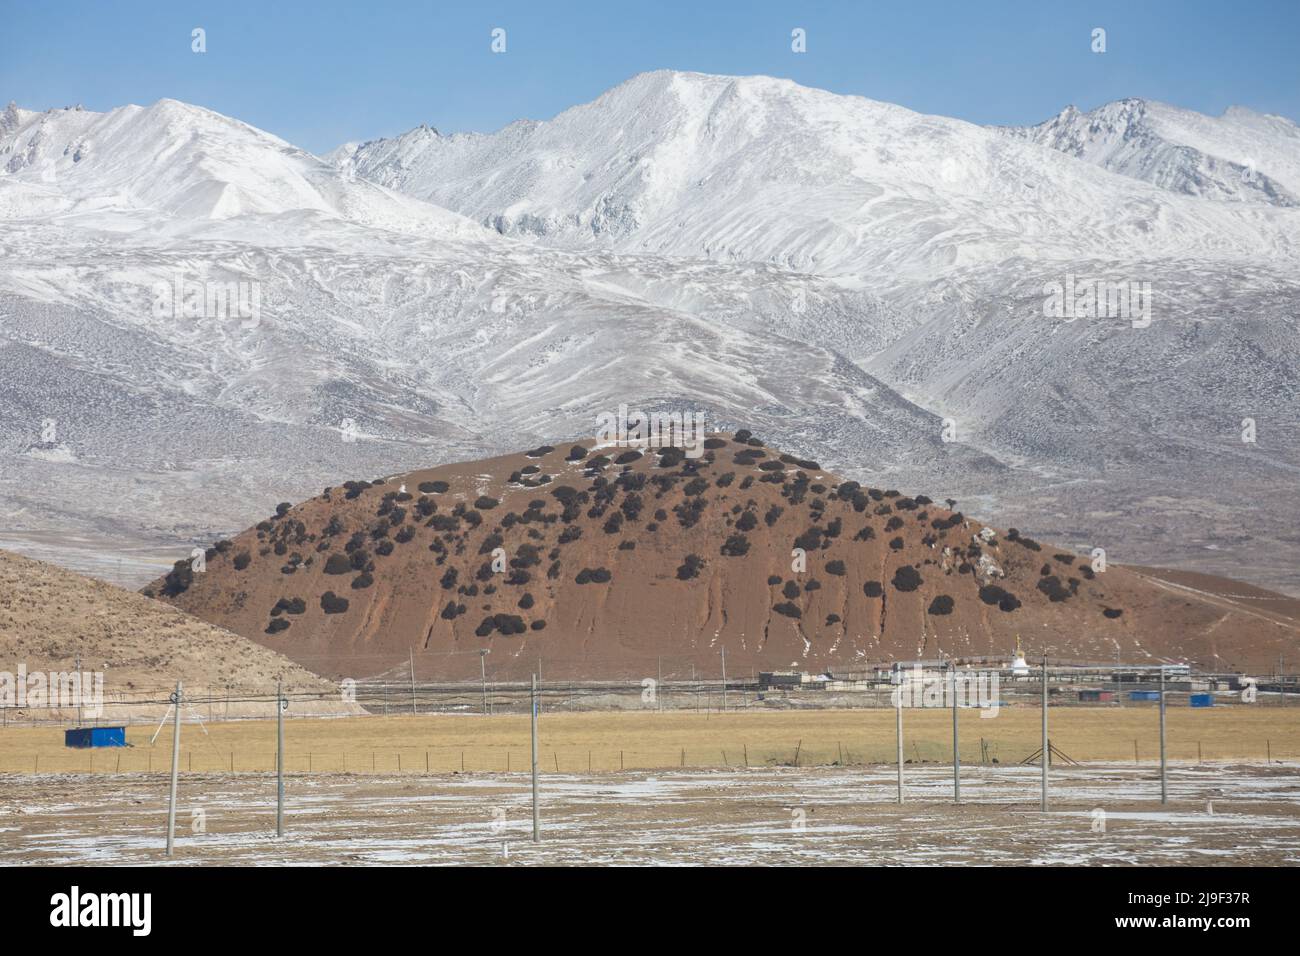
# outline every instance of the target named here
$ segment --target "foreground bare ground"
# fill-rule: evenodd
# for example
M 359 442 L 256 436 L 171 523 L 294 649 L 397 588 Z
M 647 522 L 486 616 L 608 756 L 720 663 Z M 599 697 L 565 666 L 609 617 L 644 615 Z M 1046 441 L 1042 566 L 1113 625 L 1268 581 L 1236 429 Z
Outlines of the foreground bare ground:
M 530 784 L 528 774 L 294 774 L 287 781 L 287 834 L 281 841 L 274 837 L 275 778 L 264 774 L 193 774 L 182 778 L 175 865 L 393 864 L 808 864 L 1293 865 L 1300 862 L 1300 764 L 1268 767 L 1229 765 L 1172 768 L 1169 805 L 1162 807 L 1154 769 L 1099 765 L 1053 770 L 1051 809 L 1039 811 L 1036 767 L 973 767 L 964 773 L 961 806 L 953 806 L 949 768 L 907 767 L 907 804 L 896 805 L 894 769 L 881 766 L 853 768 L 783 768 L 542 775 L 541 785 L 542 842 L 531 843 Z M 167 782 L 162 774 L 10 775 L 0 804 L 0 865 L 162 863 Z

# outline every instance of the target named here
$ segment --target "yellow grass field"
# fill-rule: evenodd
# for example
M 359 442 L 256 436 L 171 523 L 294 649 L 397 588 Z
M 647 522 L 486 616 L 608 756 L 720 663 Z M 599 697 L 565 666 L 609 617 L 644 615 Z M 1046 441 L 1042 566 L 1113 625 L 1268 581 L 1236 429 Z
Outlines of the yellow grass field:
M 880 710 L 758 711 L 706 715 L 678 712 L 602 712 L 542 714 L 539 735 L 540 765 L 547 773 L 694 767 L 793 765 L 805 766 L 894 762 L 895 754 L 894 711 Z M 383 772 L 522 771 L 529 765 L 529 722 L 526 716 L 434 715 L 285 720 L 286 767 L 289 772 Z M 1253 763 L 1300 759 L 1300 708 L 1235 707 L 1206 710 L 1168 709 L 1168 759 L 1183 763 L 1226 761 Z M 152 727 L 128 727 L 129 748 L 65 749 L 62 727 L 9 727 L 0 732 L 0 772 L 164 772 L 171 764 L 171 724 L 166 725 L 151 746 Z M 1135 762 L 1150 762 L 1158 759 L 1158 710 L 1153 707 L 1049 709 L 1050 734 L 1054 747 L 1080 762 Z M 272 719 L 182 725 L 181 771 L 267 772 L 275 768 L 276 726 Z M 1006 707 L 993 719 L 982 719 L 975 710 L 960 714 L 962 763 L 1018 763 L 1039 748 L 1040 710 Z M 951 714 L 940 710 L 904 711 L 905 760 L 949 763 L 951 759 Z

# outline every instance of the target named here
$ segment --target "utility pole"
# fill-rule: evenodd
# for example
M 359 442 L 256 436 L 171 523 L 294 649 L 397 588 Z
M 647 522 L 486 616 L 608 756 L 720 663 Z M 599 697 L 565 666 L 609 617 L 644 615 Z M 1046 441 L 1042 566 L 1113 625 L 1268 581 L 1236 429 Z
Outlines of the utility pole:
M 1161 804 L 1167 804 L 1166 727 L 1165 674 L 1165 665 L 1161 663 L 1160 669 L 1159 714 L 1160 754 Z
M 1048 689 L 1047 656 L 1044 652 L 1042 659 L 1041 710 L 1041 730 L 1042 744 L 1041 767 L 1041 810 L 1046 813 L 1048 809 L 1048 785 L 1050 752 L 1050 747 L 1048 735 Z
M 532 808 L 532 821 L 533 843 L 540 842 L 539 813 L 538 756 L 538 716 L 537 677 L 535 673 L 532 678 L 531 739 Z
M 657 710 L 662 711 L 662 704 L 659 696 L 663 693 L 662 685 L 663 681 L 662 674 L 662 655 L 657 655 L 657 672 L 656 695 Z
M 952 699 L 952 729 L 954 802 L 960 804 L 961 800 L 960 791 L 960 768 L 958 714 L 957 675 L 954 662 L 949 662 Z
M 283 838 L 284 780 L 284 737 L 283 714 L 288 704 L 283 695 L 281 681 L 277 681 L 276 707 L 277 715 L 277 805 L 276 822 L 277 838 Z
M 82 725 L 83 719 L 82 701 L 85 694 L 84 686 L 81 685 L 81 658 L 78 652 L 75 658 L 74 672 L 76 673 L 79 690 L 77 708 L 78 710 L 77 723 L 78 728 Z M 120 558 L 119 560 L 119 573 L 120 571 Z
M 413 648 L 409 648 L 410 684 L 411 692 L 412 714 L 418 713 L 417 709 L 416 700 L 415 675 L 413 661 Z
M 481 675 L 482 699 L 482 711 L 485 716 L 488 710 L 486 687 L 485 664 L 485 660 L 488 650 L 480 649 Z
M 725 662 L 725 645 L 721 650 L 722 672 L 722 709 L 724 713 L 727 708 L 727 688 Z
M 182 682 L 178 679 L 173 697 L 174 715 L 172 762 L 169 799 L 166 853 L 168 857 L 172 856 L 174 843 L 178 770 L 179 766 L 180 718 L 182 696 Z
M 902 698 L 902 679 L 903 673 L 896 662 L 894 668 L 896 677 L 895 686 L 896 732 L 897 780 L 897 802 L 901 805 L 904 801 L 903 743 Z

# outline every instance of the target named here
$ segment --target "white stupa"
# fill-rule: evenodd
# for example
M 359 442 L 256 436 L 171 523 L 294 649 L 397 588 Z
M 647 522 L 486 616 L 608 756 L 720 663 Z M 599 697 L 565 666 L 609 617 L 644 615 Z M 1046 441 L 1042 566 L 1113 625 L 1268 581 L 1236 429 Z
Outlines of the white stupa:
M 1017 635 L 1017 643 L 1014 657 L 1010 667 L 1013 677 L 1029 676 L 1030 670 L 1020 645 L 1019 635 Z

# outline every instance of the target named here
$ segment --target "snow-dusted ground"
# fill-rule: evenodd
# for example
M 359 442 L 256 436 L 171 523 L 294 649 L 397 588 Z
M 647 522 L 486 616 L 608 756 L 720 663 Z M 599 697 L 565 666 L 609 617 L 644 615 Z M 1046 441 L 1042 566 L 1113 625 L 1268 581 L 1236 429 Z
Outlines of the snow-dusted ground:
M 951 804 L 951 770 L 943 767 L 907 767 L 907 804 L 896 805 L 893 768 L 766 769 L 541 776 L 543 842 L 532 844 L 528 775 L 290 775 L 287 784 L 287 837 L 274 839 L 274 777 L 267 775 L 188 775 L 182 778 L 175 864 L 305 864 L 824 864 L 1275 865 L 1300 863 L 1300 767 L 1201 766 L 1171 768 L 1169 805 L 1160 806 L 1158 778 L 1152 769 L 1100 766 L 1053 768 L 1050 812 L 1039 811 L 1037 767 L 965 768 L 960 808 Z M 30 776 L 8 776 L 0 816 L 0 864 L 137 864 L 162 860 L 167 780 L 162 775 Z M 205 832 L 193 832 L 200 811 Z

